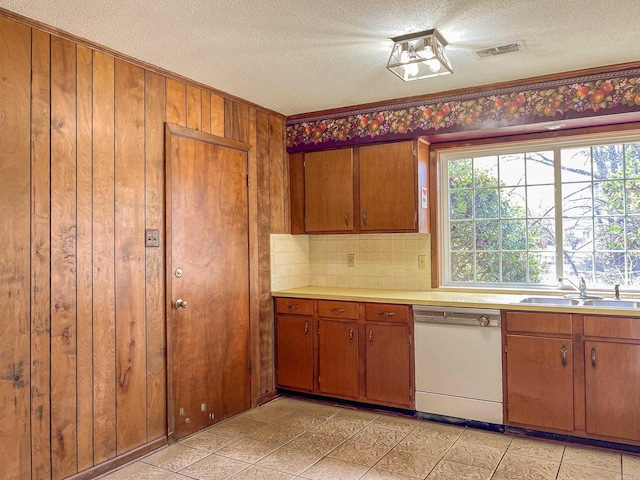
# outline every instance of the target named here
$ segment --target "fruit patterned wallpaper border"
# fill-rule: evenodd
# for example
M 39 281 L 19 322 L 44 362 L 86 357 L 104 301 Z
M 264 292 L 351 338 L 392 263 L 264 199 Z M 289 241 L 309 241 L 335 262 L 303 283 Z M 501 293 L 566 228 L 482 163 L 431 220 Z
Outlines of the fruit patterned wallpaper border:
M 640 112 L 640 68 L 571 78 L 528 85 L 481 91 L 386 106 L 349 111 L 335 114 L 287 121 L 286 133 L 287 149 L 289 153 L 321 148 L 414 138 L 425 135 L 495 128 L 633 112 Z

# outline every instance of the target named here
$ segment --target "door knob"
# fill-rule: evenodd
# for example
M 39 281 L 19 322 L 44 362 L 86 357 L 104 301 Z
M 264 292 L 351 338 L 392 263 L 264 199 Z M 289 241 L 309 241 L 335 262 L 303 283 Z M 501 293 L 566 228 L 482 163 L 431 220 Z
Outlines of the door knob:
M 188 304 L 187 302 L 179 298 L 175 301 L 175 308 L 178 309 L 183 309 L 187 308 Z

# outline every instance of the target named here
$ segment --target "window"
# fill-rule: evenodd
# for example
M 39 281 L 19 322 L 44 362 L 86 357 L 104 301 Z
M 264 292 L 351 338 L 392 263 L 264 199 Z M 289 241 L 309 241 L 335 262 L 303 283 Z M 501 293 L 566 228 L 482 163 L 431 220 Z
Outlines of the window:
M 640 136 L 622 138 L 586 138 L 512 146 L 496 145 L 480 149 L 447 151 L 440 155 L 443 174 L 441 186 L 442 245 L 443 284 L 450 285 L 556 286 L 559 277 L 584 278 L 590 286 L 610 287 L 616 283 L 633 288 L 640 288 Z

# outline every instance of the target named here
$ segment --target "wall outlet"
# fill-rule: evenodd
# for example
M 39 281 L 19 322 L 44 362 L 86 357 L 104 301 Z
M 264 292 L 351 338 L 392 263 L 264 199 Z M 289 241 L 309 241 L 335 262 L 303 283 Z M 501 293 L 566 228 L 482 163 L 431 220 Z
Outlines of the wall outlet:
M 145 245 L 147 246 L 145 247 L 159 247 L 160 245 L 159 230 L 157 229 L 147 229 L 145 232 L 146 241 Z
M 425 254 L 421 254 L 423 255 L 418 255 L 418 268 L 421 269 L 426 269 L 427 267 L 427 259 Z
M 355 267 L 355 254 L 351 253 L 347 255 L 347 261 L 348 267 Z

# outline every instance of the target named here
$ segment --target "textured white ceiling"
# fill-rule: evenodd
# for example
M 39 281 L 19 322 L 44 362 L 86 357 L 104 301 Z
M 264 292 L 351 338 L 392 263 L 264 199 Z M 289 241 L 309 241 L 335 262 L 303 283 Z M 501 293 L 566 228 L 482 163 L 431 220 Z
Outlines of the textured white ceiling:
M 255 0 L 250 2 L 213 0 L 0 0 L 0 6 L 109 47 L 287 115 L 431 93 L 565 71 L 640 60 L 640 30 L 635 23 L 640 16 L 640 0 L 428 0 L 336 1 Z M 453 75 L 405 83 L 385 68 L 392 44 L 390 37 L 436 27 L 450 44 L 447 49 L 454 71 Z M 526 48 L 520 53 L 482 60 L 476 58 L 470 50 L 498 45 L 522 40 Z

